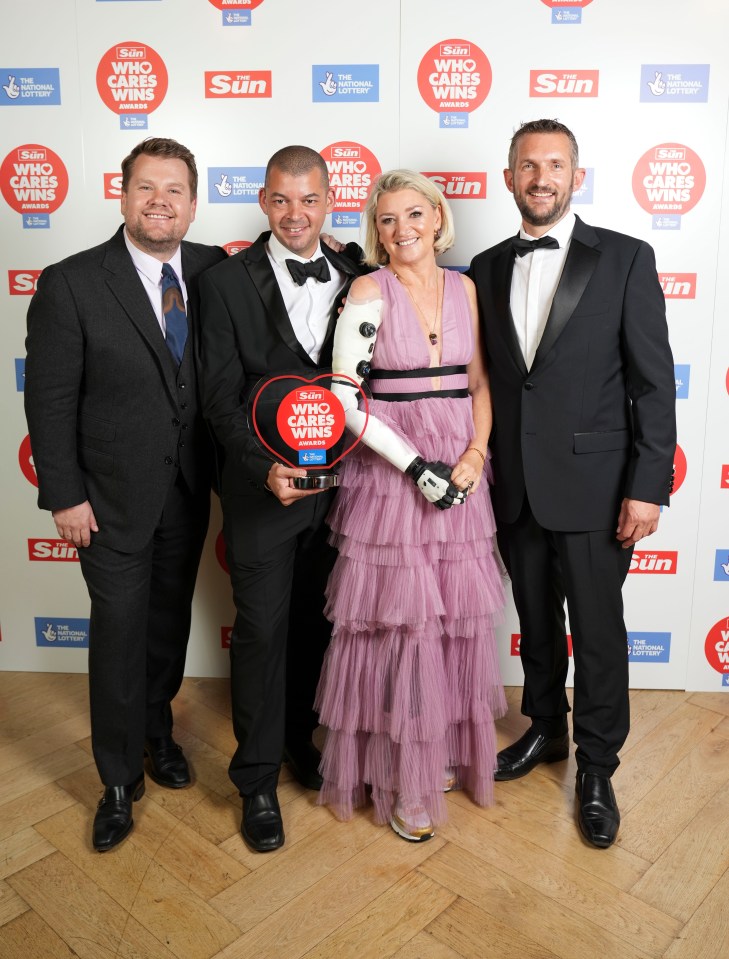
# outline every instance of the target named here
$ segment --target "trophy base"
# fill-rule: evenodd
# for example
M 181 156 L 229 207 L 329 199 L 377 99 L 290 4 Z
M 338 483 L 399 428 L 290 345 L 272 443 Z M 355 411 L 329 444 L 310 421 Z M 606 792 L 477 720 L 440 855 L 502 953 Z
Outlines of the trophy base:
M 296 489 L 309 490 L 321 490 L 335 487 L 339 485 L 339 475 L 335 473 L 331 474 L 314 474 L 303 477 L 294 477 L 293 484 Z

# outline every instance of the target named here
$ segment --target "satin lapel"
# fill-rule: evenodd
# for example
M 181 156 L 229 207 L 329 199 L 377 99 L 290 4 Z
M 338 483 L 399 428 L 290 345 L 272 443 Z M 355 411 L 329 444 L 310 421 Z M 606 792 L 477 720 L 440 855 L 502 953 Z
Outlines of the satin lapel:
M 514 262 L 514 253 L 512 248 L 509 244 L 503 252 L 492 260 L 491 268 L 492 274 L 491 280 L 496 310 L 496 320 L 500 332 L 509 352 L 521 375 L 526 376 L 527 370 L 522 351 L 519 344 L 510 307 L 510 293 Z M 493 319 L 486 316 L 482 321 L 487 325 Z
M 120 230 L 111 240 L 102 266 L 109 272 L 107 284 L 111 292 L 147 344 L 157 360 L 163 378 L 171 396 L 176 399 L 175 371 L 164 337 L 148 297 L 127 250 Z
M 313 366 L 313 362 L 296 337 L 285 306 L 278 284 L 263 243 L 258 242 L 246 251 L 246 255 L 242 260 L 261 299 L 266 317 L 272 322 L 282 339 L 293 353 L 308 366 Z
M 543 361 L 556 342 L 573 313 L 587 286 L 599 262 L 600 254 L 598 250 L 580 241 L 576 235 L 578 231 L 576 226 L 572 239 L 563 270 L 552 304 L 543 335 L 539 344 L 532 366 L 532 371 Z

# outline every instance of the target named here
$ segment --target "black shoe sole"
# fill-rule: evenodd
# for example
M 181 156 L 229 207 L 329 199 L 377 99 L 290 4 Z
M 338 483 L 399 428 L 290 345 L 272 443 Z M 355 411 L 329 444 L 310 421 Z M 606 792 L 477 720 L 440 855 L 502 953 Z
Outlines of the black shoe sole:
M 511 781 L 525 776 L 540 764 L 550 764 L 563 761 L 569 758 L 569 747 L 566 751 L 555 754 L 547 754 L 546 756 L 537 758 L 536 761 L 527 763 L 523 767 L 513 770 L 495 770 L 494 777 L 494 781 Z

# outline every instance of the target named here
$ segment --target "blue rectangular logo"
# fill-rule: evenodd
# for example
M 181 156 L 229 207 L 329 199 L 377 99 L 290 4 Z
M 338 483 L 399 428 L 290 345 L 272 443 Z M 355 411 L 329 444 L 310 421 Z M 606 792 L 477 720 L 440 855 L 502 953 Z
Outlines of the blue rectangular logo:
M 265 181 L 265 167 L 216 167 L 208 168 L 208 203 L 257 203 L 259 190 L 263 188 Z
M 468 128 L 469 113 L 458 113 L 448 112 L 439 114 L 439 128 L 444 129 L 459 129 Z
M 222 25 L 226 27 L 231 26 L 250 26 L 252 21 L 251 10 L 229 10 L 227 11 L 222 11 Z
M 641 66 L 640 102 L 649 103 L 706 103 L 708 98 L 710 64 L 646 64 Z
M 379 64 L 352 64 L 348 65 L 318 64 L 312 66 L 312 101 L 320 103 L 325 102 L 379 102 Z
M 331 221 L 333 226 L 341 228 L 350 227 L 359 228 L 361 223 L 361 212 L 344 212 L 336 211 L 332 213 Z
M 148 117 L 145 113 L 141 115 L 124 115 L 120 116 L 120 130 L 131 131 L 144 130 L 148 129 Z
M 572 203 L 585 204 L 592 204 L 594 201 L 594 168 L 586 168 L 585 177 L 582 185 L 579 189 L 574 191 L 572 195 Z
M 60 75 L 59 68 L 0 67 L 0 106 L 14 106 L 61 105 Z
M 25 358 L 16 358 L 15 361 L 16 385 L 16 390 L 19 392 L 24 392 L 25 374 Z
M 552 24 L 580 24 L 582 21 L 582 9 L 579 7 L 566 7 L 557 9 L 552 8 L 552 13 L 551 20 Z
M 319 449 L 314 449 L 300 450 L 298 454 L 298 461 L 300 466 L 321 465 L 326 464 L 326 449 L 321 448 Z
M 673 214 L 653 214 L 652 219 L 652 229 L 657 230 L 681 230 L 681 216 Z
M 668 663 L 670 658 L 671 632 L 628 632 L 628 641 L 629 662 L 635 662 Z
M 722 686 L 727 687 L 729 687 L 729 674 L 722 674 Z
M 689 399 L 690 377 L 690 364 L 674 364 L 675 373 L 676 399 Z
M 89 628 L 89 619 L 67 618 L 35 617 L 36 646 L 45 647 L 61 647 L 88 648 Z
M 724 549 L 717 549 L 715 554 L 714 577 L 714 581 L 729 583 L 729 548 Z
M 50 214 L 23 214 L 23 229 L 46 229 L 50 228 Z

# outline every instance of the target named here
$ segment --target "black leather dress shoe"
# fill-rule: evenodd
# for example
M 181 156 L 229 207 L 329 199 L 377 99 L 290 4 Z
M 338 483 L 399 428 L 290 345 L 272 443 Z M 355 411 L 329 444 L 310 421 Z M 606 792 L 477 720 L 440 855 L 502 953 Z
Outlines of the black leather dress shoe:
M 531 727 L 515 743 L 498 753 L 494 777 L 496 781 L 510 781 L 524 776 L 540 763 L 552 763 L 567 759 L 569 754 L 569 738 L 567 733 L 561 736 L 551 738 L 537 732 Z
M 133 826 L 132 803 L 140 799 L 145 792 L 144 773 L 129 785 L 105 787 L 104 795 L 99 802 L 93 825 L 93 845 L 96 850 L 102 852 L 110 850 L 121 842 L 131 831 Z
M 158 784 L 166 787 L 175 789 L 187 787 L 191 784 L 191 777 L 189 767 L 181 748 L 170 736 L 147 739 L 145 745 L 145 754 L 149 759 L 149 775 Z
M 610 778 L 606 776 L 578 772 L 576 779 L 576 792 L 578 804 L 578 825 L 583 836 L 588 843 L 599 848 L 607 848 L 615 841 L 620 823 L 620 815 Z
M 260 852 L 272 851 L 284 845 L 285 838 L 281 814 L 276 792 L 272 791 L 248 797 L 243 796 L 243 812 L 241 826 L 241 833 L 246 843 L 253 851 Z
M 304 741 L 285 746 L 284 758 L 296 780 L 307 789 L 318 790 L 322 787 L 323 781 L 318 769 L 321 759 L 321 754 L 311 741 Z

